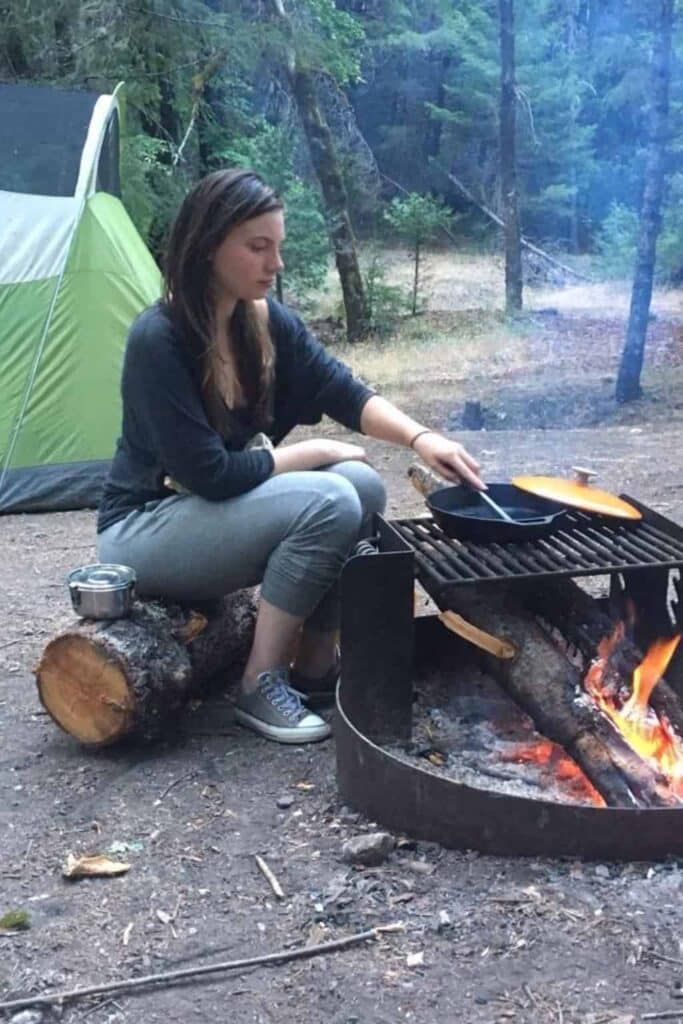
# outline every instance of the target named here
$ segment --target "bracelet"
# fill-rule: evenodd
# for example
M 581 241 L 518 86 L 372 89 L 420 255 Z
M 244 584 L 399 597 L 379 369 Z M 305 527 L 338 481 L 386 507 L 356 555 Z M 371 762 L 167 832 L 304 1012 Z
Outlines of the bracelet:
M 415 434 L 409 443 L 409 447 L 412 449 L 417 439 L 426 434 L 431 433 L 435 433 L 435 431 L 430 428 L 423 428 Z

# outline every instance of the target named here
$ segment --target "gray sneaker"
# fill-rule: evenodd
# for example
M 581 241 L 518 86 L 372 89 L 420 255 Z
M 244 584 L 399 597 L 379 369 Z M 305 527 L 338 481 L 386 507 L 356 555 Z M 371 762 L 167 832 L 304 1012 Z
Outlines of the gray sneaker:
M 236 700 L 234 706 L 235 719 L 242 724 L 277 742 L 294 744 L 317 741 L 327 738 L 331 733 L 330 727 L 323 719 L 309 711 L 302 703 L 300 696 L 289 684 L 289 676 L 286 669 L 276 669 L 259 674 L 257 688 L 249 694 L 241 693 Z

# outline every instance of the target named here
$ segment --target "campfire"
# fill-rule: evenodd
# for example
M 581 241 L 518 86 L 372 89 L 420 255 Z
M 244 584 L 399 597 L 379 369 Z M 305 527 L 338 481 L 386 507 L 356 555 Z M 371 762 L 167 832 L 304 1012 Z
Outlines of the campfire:
M 337 733 L 339 782 L 345 800 L 385 824 L 447 844 L 500 852 L 572 854 L 581 856 L 646 857 L 683 852 L 683 671 L 678 573 L 683 564 L 683 530 L 639 503 L 643 520 L 627 526 L 579 511 L 570 511 L 561 531 L 522 543 L 467 541 L 447 536 L 430 517 L 378 523 L 377 553 L 351 559 L 343 578 L 341 725 Z M 412 621 L 415 576 L 441 613 Z M 580 577 L 601 577 L 602 586 L 583 587 Z

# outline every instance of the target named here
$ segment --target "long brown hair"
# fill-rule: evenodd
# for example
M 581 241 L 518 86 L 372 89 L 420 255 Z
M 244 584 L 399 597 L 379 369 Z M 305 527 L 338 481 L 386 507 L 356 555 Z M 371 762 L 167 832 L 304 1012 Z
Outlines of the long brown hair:
M 209 260 L 231 229 L 248 220 L 283 208 L 282 201 L 257 173 L 249 170 L 228 169 L 214 172 L 200 180 L 184 199 L 170 232 L 164 267 L 164 302 L 178 330 L 181 342 L 199 370 L 204 401 L 210 423 L 224 434 L 230 417 L 217 384 L 213 358 L 215 326 L 210 290 Z M 266 428 L 270 419 L 271 386 L 273 370 L 273 347 L 269 333 L 258 317 L 254 302 L 239 299 L 230 320 L 229 329 L 235 353 L 237 381 L 257 427 Z

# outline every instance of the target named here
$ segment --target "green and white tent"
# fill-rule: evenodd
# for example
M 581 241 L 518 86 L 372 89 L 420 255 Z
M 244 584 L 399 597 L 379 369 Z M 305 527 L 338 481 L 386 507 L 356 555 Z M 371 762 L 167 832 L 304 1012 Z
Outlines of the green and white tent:
M 120 427 L 120 371 L 127 330 L 139 311 L 159 297 L 160 272 L 121 202 L 119 176 L 119 103 L 116 95 L 30 86 L 0 85 L 0 378 L 0 513 L 81 508 L 96 505 Z

